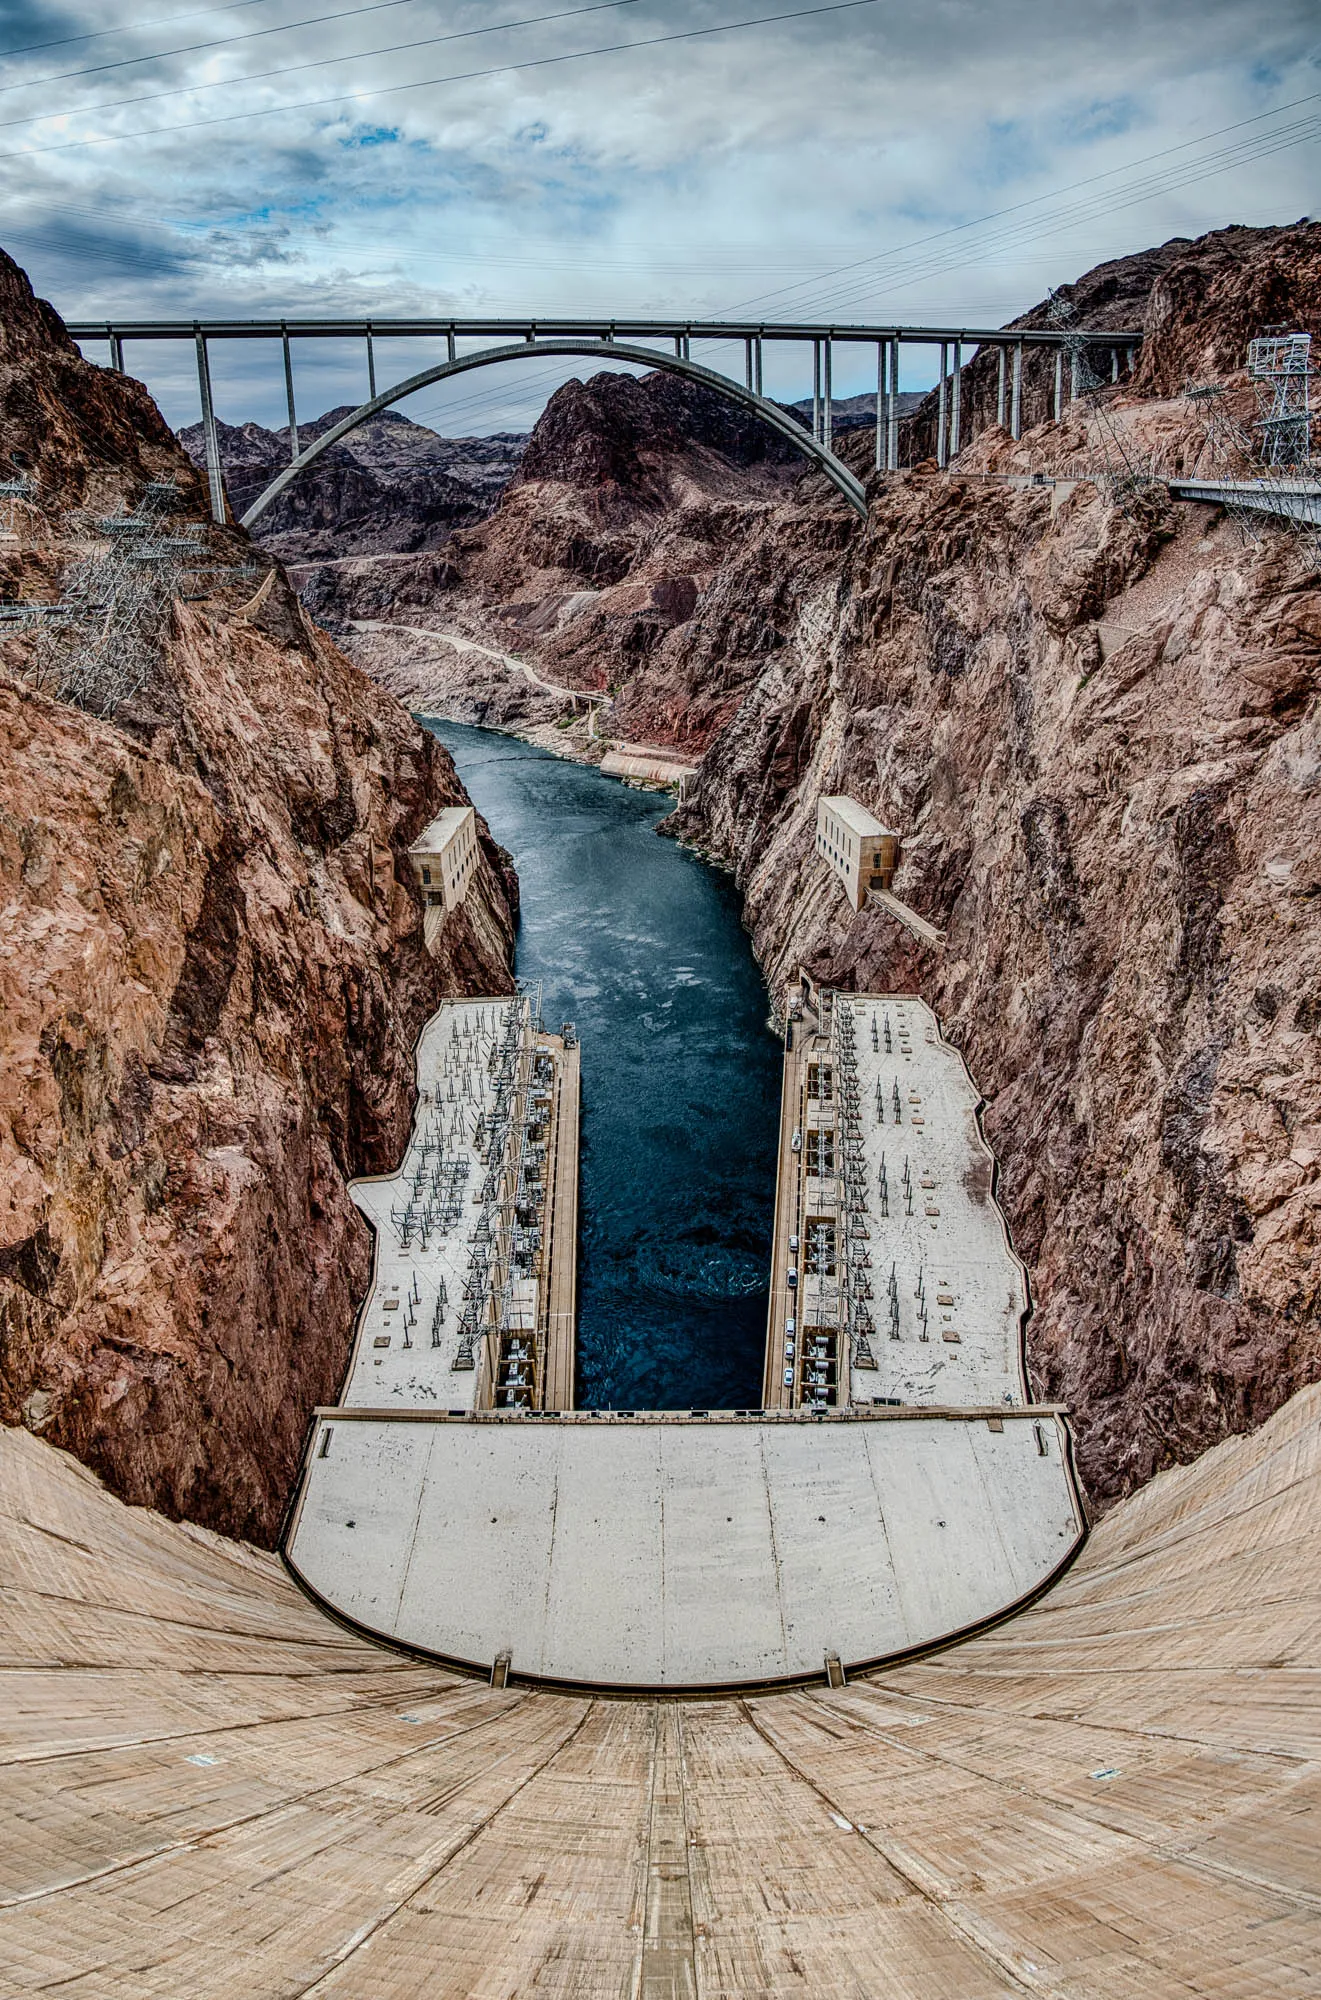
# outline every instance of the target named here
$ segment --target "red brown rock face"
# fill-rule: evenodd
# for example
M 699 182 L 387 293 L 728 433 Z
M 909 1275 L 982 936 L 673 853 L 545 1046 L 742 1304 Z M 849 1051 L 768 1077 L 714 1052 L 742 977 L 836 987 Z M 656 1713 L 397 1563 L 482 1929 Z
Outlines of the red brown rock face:
M 402 851 L 436 809 L 464 797 L 447 755 L 308 623 L 278 571 L 271 585 L 176 605 L 153 681 L 116 721 L 97 720 L 22 683 L 25 641 L 10 641 L 0 666 L 0 1410 L 81 1456 L 127 1498 L 269 1544 L 276 1533 L 312 1405 L 336 1394 L 371 1256 L 366 1231 L 344 1192 L 347 1177 L 394 1163 L 411 1109 L 413 1038 L 443 993 L 509 990 L 513 882 L 492 842 L 468 909 L 451 919 L 438 961 L 422 949 L 422 913 Z M 21 545 L 4 559 L 8 595 L 49 596 L 89 517 L 133 505 L 145 477 L 177 479 L 188 516 L 205 514 L 194 472 L 139 385 L 84 363 L 13 265 L 0 261 L 0 397 L 5 458 L 18 451 L 36 478 L 36 503 L 16 510 Z M 246 545 L 223 530 L 214 545 L 228 561 Z
M 1321 589 L 1289 550 L 1243 551 L 1205 509 L 1184 512 L 1170 541 L 1139 529 L 1084 487 L 1051 520 L 1049 497 L 917 480 L 881 500 L 842 566 L 798 571 L 799 628 L 707 753 L 695 802 L 677 825 L 735 863 L 757 949 L 774 983 L 801 962 L 845 987 L 920 990 L 960 1041 L 988 1101 L 987 1132 L 1001 1162 L 1001 1196 L 1035 1287 L 1028 1346 L 1037 1389 L 1074 1407 L 1088 1489 L 1105 1502 L 1229 1431 L 1253 1426 L 1320 1370 L 1321 1182 L 1321 737 L 1316 706 Z M 949 933 L 943 950 L 922 949 L 877 908 L 854 915 L 811 851 L 816 796 L 850 791 L 907 836 L 896 892 Z

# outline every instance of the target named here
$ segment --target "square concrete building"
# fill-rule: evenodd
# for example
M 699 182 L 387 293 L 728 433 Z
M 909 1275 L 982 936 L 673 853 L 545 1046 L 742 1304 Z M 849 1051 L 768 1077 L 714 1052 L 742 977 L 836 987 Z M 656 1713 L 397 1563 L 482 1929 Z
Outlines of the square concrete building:
M 429 905 L 452 910 L 463 900 L 477 865 L 479 854 L 474 807 L 469 805 L 444 808 L 421 833 L 408 850 L 416 878 Z
M 846 794 L 820 797 L 817 810 L 816 851 L 839 876 L 853 908 L 860 911 L 870 890 L 889 889 L 899 858 L 899 834 L 883 826 L 868 810 Z

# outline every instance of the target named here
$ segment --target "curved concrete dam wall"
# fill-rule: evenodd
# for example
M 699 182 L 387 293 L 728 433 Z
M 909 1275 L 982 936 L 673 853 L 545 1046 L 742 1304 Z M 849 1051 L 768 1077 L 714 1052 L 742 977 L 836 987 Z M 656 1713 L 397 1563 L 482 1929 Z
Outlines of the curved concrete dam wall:
M 1321 1585 L 1321 1390 L 1308 1390 L 1263 1429 L 1155 1482 L 1104 1520 L 1064 1581 L 1013 1623 L 938 1656 L 847 1685 L 733 1700 L 616 1700 L 490 1686 L 403 1659 L 333 1626 L 307 1602 L 273 1557 L 117 1503 L 75 1462 L 21 1431 L 0 1433 L 0 1553 L 4 1655 L 0 1731 L 7 1808 L 0 1850 L 0 1992 L 173 2000 L 458 2000 L 860 1995 L 982 2000 L 995 1996 L 1301 1996 L 1313 1992 L 1321 1923 L 1321 1718 L 1316 1691 Z

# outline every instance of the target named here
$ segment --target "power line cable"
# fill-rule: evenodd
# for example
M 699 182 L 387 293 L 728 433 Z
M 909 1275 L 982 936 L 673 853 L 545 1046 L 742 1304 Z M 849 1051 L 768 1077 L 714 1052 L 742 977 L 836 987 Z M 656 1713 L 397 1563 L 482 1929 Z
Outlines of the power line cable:
M 51 83 L 100 74 L 111 70 L 233 46 L 266 37 L 417 4 L 417 0 L 369 0 L 367 4 L 223 38 L 123 58 L 77 70 L 0 85 L 0 94 L 37 89 Z M 329 62 L 360 59 L 425 47 L 637 4 L 641 0 L 596 0 L 591 4 L 511 22 L 496 23 L 375 50 L 363 51 L 357 56 L 324 58 Z M 229 83 L 246 83 L 323 66 L 320 61 L 203 84 L 181 86 L 177 90 L 81 108 L 92 111 L 156 99 Z M 41 117 L 34 117 L 17 123 L 41 122 Z
M 418 90 L 515 74 L 621 53 L 628 53 L 791 21 L 849 12 L 881 4 L 881 0 L 827 0 L 827 4 L 795 9 L 745 20 L 674 32 L 596 48 L 495 65 L 475 71 L 382 86 L 322 98 L 261 107 L 202 120 L 194 119 L 131 133 L 112 133 L 0 153 L 0 160 L 35 157 L 51 153 L 164 136 L 177 131 L 194 131 L 229 124 L 353 103 Z M 307 67 L 323 67 L 344 58 L 330 58 Z M 145 98 L 117 101 L 117 105 L 150 101 Z M 228 79 L 229 86 L 259 79 Z M 156 95 L 165 98 L 183 93 L 171 90 Z M 74 114 L 62 111 L 45 117 L 66 117 Z M 21 120 L 13 123 L 33 123 L 41 120 Z
M 197 9 L 148 22 L 124 22 L 109 28 L 56 38 L 35 44 L 21 45 L 0 51 L 0 58 L 8 58 L 87 42 L 133 32 L 147 32 L 154 28 L 173 25 L 177 22 L 247 9 L 253 6 L 271 4 L 271 0 L 228 0 L 228 4 Z
M 816 293 L 800 310 L 813 307 L 818 314 L 855 309 L 860 300 L 874 300 L 881 284 L 883 298 L 1007 250 L 1085 221 L 1130 207 L 1313 140 L 1321 131 L 1321 120 L 1314 118 L 1301 121 L 1279 133 L 1262 135 L 1199 162 L 1189 162 L 1169 175 L 1145 177 L 1082 202 L 1077 202 L 983 235 L 973 246 L 953 247 L 916 260 L 898 259 L 872 279 Z
M 893 255 L 903 256 L 924 245 L 953 237 L 1076 191 L 1169 156 L 1316 101 L 1321 92 L 1314 92 L 1243 120 L 1238 121 L 1101 172 L 962 223 L 949 226 L 894 249 L 870 253 L 867 257 L 818 273 L 814 278 L 742 301 L 726 310 L 735 312 L 813 287 L 828 279 L 872 266 Z
M 870 286 L 853 285 L 818 295 L 809 302 L 819 312 L 830 308 L 856 310 L 862 301 L 875 301 L 877 283 L 885 283 L 884 298 L 921 283 L 1047 235 L 1053 235 L 1100 215 L 1109 215 L 1315 140 L 1321 133 L 1321 119 L 1314 118 L 1227 150 L 1203 162 L 1190 162 L 1170 176 L 1147 177 L 1103 195 L 985 236 L 974 245 L 881 273 Z

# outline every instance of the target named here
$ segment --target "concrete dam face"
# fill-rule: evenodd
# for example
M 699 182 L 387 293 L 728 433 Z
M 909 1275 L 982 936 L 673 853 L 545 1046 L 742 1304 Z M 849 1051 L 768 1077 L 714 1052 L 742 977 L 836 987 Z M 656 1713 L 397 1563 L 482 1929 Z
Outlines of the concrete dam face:
M 1300 1995 L 1313 1990 L 1321 1917 L 1321 1802 L 1315 1686 L 1321 1532 L 1321 1391 L 1310 1390 L 1258 1431 L 1159 1479 L 1102 1521 L 1067 1577 L 1013 1622 L 933 1657 L 845 1684 L 735 1699 L 614 1699 L 490 1685 L 401 1657 L 334 1625 L 310 1604 L 273 1556 L 120 1504 L 74 1461 L 20 1430 L 0 1433 L 0 1555 L 4 1574 L 2 1993 L 76 1993 L 108 2000 L 293 2000 L 474 2000 L 474 1996 L 939 1996 Z
M 419 1043 L 419 1111 L 403 1168 L 355 1188 L 377 1231 L 377 1260 L 341 1405 L 318 1412 L 282 1559 L 117 1501 L 80 1464 L 23 1430 L 0 1431 L 5 1819 L 0 1832 L 0 1995 L 83 1994 L 102 2000 L 488 2000 L 692 2000 L 778 1996 L 1301 1996 L 1312 1988 L 1321 1932 L 1321 1812 L 1315 1679 L 1321 1596 L 1321 1387 L 1300 1394 L 1263 1428 L 1157 1480 L 1083 1536 L 1063 1413 L 1032 1404 L 1020 1362 L 1025 1283 L 1000 1221 L 970 1078 L 929 1012 L 912 998 L 811 993 L 790 1017 L 764 1406 L 759 1412 L 597 1413 L 571 1409 L 572 1270 L 533 1253 L 573 1227 L 577 1044 L 540 1028 L 525 998 L 446 1003 Z

